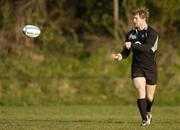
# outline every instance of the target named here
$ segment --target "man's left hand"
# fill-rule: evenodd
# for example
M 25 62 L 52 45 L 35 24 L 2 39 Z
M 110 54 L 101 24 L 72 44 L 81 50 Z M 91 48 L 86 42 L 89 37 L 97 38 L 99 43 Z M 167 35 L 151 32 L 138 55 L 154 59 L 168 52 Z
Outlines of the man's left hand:
M 131 47 L 131 42 L 125 42 L 125 47 L 128 49 L 132 48 Z

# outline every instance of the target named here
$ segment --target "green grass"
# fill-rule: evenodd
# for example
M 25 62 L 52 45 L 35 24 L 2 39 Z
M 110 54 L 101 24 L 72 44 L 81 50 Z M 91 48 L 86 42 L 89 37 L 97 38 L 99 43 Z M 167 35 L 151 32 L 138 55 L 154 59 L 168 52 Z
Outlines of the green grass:
M 146 130 L 144 129 L 151 130 L 176 130 L 180 129 L 180 107 L 169 106 L 165 107 L 165 106 L 161 107 L 159 106 L 154 107 L 153 112 L 153 122 L 149 127 L 144 128 L 140 126 L 140 120 L 139 113 L 136 106 L 125 106 L 95 105 L 63 105 L 61 106 L 53 106 L 43 107 L 45 106 L 37 107 L 13 107 L 15 106 L 9 107 L 0 107 L 0 130 L 142 130 Z

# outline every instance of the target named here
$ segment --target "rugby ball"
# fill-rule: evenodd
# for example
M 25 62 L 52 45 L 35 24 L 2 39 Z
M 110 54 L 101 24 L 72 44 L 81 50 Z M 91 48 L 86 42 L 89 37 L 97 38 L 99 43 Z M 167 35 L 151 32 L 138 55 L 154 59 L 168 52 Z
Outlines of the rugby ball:
M 39 36 L 41 32 L 39 28 L 37 26 L 31 25 L 27 25 L 23 27 L 22 32 L 25 36 L 32 38 L 34 38 Z

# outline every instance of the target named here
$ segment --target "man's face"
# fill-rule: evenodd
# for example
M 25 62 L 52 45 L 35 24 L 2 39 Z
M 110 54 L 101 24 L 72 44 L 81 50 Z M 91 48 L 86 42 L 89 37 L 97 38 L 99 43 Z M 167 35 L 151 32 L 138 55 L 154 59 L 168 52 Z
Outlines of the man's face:
M 142 26 L 145 21 L 145 18 L 142 18 L 138 15 L 140 14 L 137 14 L 133 16 L 132 21 L 135 27 L 139 27 L 138 28 Z

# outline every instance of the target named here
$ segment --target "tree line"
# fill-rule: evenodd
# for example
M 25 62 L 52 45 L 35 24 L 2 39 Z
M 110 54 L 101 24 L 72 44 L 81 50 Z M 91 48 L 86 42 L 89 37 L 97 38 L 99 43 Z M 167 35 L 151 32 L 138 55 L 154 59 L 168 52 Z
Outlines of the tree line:
M 86 35 L 93 35 L 110 36 L 110 37 L 114 35 L 114 10 L 114 5 L 113 1 L 99 0 L 61 0 L 0 0 L 0 15 L 1 19 L 0 24 L 0 28 L 1 38 L 0 42 L 14 42 L 18 43 L 20 42 L 24 42 L 21 37 L 21 28 L 26 24 L 35 24 L 48 33 L 52 33 L 64 36 L 70 36 L 76 38 Z M 150 18 L 150 23 L 157 28 L 158 31 L 162 36 L 169 37 L 177 36 L 179 32 L 180 28 L 180 17 L 178 17 L 180 9 L 179 5 L 180 1 L 178 0 L 169 1 L 169 0 L 150 0 L 118 0 L 119 4 L 119 19 L 118 23 L 119 27 L 118 31 L 118 35 L 122 38 L 125 33 L 130 27 L 130 11 L 138 7 L 145 7 L 149 8 L 151 13 Z M 42 37 L 46 37 L 44 34 Z M 46 40 L 42 42 L 47 42 Z

